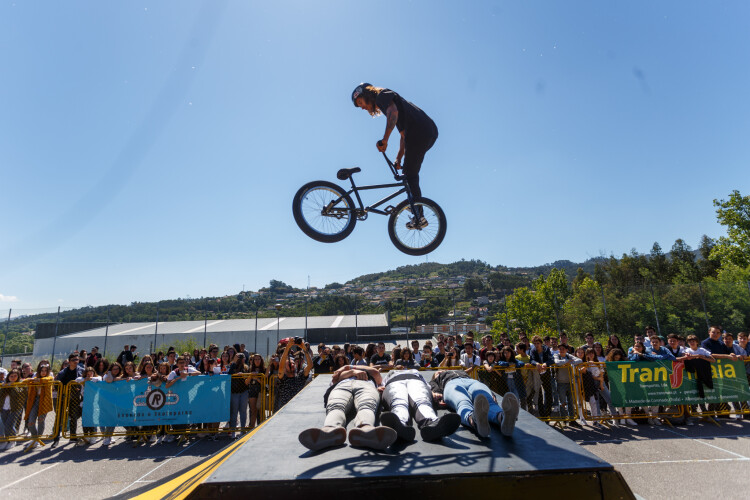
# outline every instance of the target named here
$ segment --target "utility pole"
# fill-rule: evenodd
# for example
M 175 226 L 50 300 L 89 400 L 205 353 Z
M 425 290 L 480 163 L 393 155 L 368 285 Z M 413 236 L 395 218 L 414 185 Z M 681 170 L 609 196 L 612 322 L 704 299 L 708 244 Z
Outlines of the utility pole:
M 652 301 L 655 317 L 657 328 L 657 332 L 661 337 L 661 334 L 658 316 L 655 300 L 653 285 L 650 285 L 651 293 L 652 297 Z
M 154 335 L 154 350 L 158 349 L 157 348 L 157 335 L 158 331 L 159 311 L 159 304 L 157 301 L 156 312 L 155 332 Z
M 52 353 L 50 364 L 50 368 L 51 366 L 52 368 L 54 361 L 56 346 L 56 342 L 58 331 L 59 322 L 60 314 L 60 306 L 58 306 L 58 309 L 56 323 L 54 337 Z
M 102 357 L 105 358 L 106 356 L 107 347 L 108 335 L 108 329 L 110 321 L 110 307 L 108 304 L 107 309 L 107 321 L 105 331 L 105 339 L 103 352 Z
M 0 353 L 0 366 L 2 366 L 3 359 L 4 353 L 5 355 L 5 350 L 9 329 L 9 322 L 11 317 L 12 309 L 12 307 L 9 311 L 8 318 L 6 322 L 6 329 L 4 338 L 3 342 L 2 353 Z

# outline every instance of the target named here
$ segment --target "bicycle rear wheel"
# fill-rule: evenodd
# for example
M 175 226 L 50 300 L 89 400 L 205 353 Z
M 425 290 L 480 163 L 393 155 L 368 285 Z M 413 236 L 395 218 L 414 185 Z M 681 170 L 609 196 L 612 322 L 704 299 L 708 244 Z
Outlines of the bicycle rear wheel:
M 325 181 L 313 181 L 300 188 L 293 199 L 293 213 L 296 223 L 306 235 L 319 242 L 330 243 L 341 241 L 353 231 L 356 221 L 353 211 L 354 205 L 350 197 L 338 185 Z
M 417 256 L 426 254 L 436 249 L 443 241 L 447 228 L 447 221 L 444 213 L 438 204 L 428 198 L 416 198 L 413 203 L 419 212 L 420 208 L 427 224 L 413 228 L 408 228 L 406 224 L 412 222 L 413 215 L 408 200 L 401 202 L 391 213 L 388 224 L 388 230 L 389 236 L 394 246 L 404 253 Z

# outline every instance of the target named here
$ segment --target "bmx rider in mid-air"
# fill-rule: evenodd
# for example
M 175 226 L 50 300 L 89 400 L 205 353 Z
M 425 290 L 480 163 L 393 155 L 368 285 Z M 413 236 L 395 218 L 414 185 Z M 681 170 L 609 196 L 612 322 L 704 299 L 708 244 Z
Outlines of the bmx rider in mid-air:
M 425 112 L 390 89 L 377 87 L 367 83 L 362 83 L 356 87 L 352 93 L 352 100 L 355 106 L 363 109 L 373 116 L 385 114 L 387 119 L 385 131 L 382 139 L 376 143 L 378 151 L 385 152 L 388 145 L 388 140 L 395 125 L 401 134 L 399 150 L 394 164 L 397 169 L 403 168 L 403 172 L 413 198 L 421 198 L 421 191 L 419 185 L 419 172 L 426 153 L 433 145 L 438 136 L 438 129 L 434 122 Z M 406 225 L 410 229 L 416 227 L 419 221 L 419 227 L 427 226 L 427 221 L 418 213 L 420 221 L 416 216 Z

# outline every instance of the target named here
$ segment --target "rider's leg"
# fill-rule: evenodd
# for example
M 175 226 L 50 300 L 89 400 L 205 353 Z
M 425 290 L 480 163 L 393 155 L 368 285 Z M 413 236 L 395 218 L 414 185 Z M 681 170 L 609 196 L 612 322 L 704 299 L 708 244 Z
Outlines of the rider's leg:
M 433 145 L 438 136 L 411 136 L 407 134 L 405 146 L 405 156 L 403 166 L 403 171 L 413 198 L 417 198 L 421 197 L 421 190 L 419 186 L 419 174 L 425 154 Z

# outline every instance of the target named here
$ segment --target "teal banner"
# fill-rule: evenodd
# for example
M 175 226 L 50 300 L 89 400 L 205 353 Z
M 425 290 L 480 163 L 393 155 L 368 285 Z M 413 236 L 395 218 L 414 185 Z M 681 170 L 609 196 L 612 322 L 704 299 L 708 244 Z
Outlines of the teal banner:
M 83 425 L 89 427 L 171 425 L 224 422 L 229 420 L 231 376 L 226 375 L 190 376 L 183 380 L 179 378 L 167 389 L 166 383 L 155 384 L 146 379 L 136 381 L 96 382 L 87 382 L 83 388 Z
M 711 378 L 714 388 L 704 387 L 705 398 L 699 397 L 696 374 L 688 372 L 683 361 L 624 362 L 607 362 L 606 366 L 613 406 L 621 407 L 670 405 L 750 401 L 750 392 L 744 362 L 721 359 L 711 364 Z

